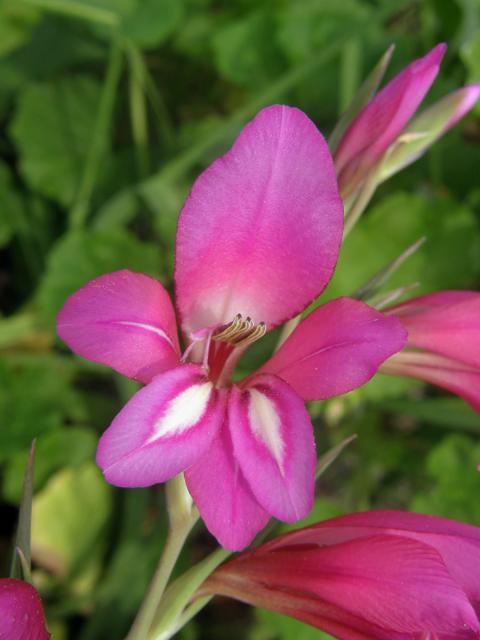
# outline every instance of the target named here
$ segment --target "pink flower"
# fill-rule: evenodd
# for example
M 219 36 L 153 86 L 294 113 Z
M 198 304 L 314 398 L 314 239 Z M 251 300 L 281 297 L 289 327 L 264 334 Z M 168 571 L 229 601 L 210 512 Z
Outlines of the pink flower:
M 245 552 L 219 567 L 202 588 L 201 595 L 215 593 L 233 597 L 253 605 L 280 612 L 313 625 L 342 640 L 474 640 L 480 637 L 480 529 L 440 518 L 392 511 L 371 511 L 337 518 L 287 534 Z
M 480 412 L 480 294 L 472 291 L 448 291 L 430 294 L 409 300 L 385 311 L 390 316 L 394 315 L 400 319 L 408 333 L 407 349 L 391 358 L 382 365 L 382 372 L 394 375 L 401 375 L 420 379 L 447 389 L 464 398 L 476 411 Z
M 40 597 L 35 589 L 28 583 L 14 579 L 0 579 L 0 640 L 48 640 L 50 636 L 46 628 L 46 624 Z
M 69 298 L 58 317 L 58 335 L 79 355 L 107 365 L 146 384 L 124 407 L 100 440 L 96 460 L 110 483 L 125 487 L 147 486 L 164 481 L 185 470 L 186 484 L 208 528 L 227 549 L 245 548 L 272 515 L 289 523 L 304 517 L 312 507 L 316 456 L 312 427 L 303 400 L 326 398 L 349 391 L 370 379 L 384 360 L 403 347 L 406 337 L 399 321 L 350 298 L 330 301 L 309 314 L 272 358 L 254 374 L 234 384 L 230 380 L 236 364 L 246 347 L 277 325 L 299 314 L 325 287 L 333 273 L 342 234 L 342 209 L 332 160 L 322 135 L 300 110 L 275 105 L 260 112 L 242 131 L 230 152 L 217 160 L 197 179 L 181 213 L 177 230 L 175 276 L 177 308 L 188 347 L 181 357 L 176 330 L 174 309 L 165 290 L 158 282 L 144 275 L 123 271 L 99 277 Z
M 357 115 L 342 137 L 335 153 L 335 164 L 342 196 L 346 198 L 355 192 L 371 170 L 375 167 L 388 148 L 397 138 L 426 95 L 439 70 L 439 66 L 447 46 L 440 43 L 424 57 L 416 60 L 404 69 L 387 84 Z

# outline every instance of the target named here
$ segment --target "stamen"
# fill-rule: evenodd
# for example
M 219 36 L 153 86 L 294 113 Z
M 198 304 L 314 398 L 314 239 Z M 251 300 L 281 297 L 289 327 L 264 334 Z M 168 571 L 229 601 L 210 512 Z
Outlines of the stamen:
M 212 335 L 212 340 L 220 342 L 226 342 L 235 347 L 244 347 L 254 342 L 265 335 L 266 331 L 266 326 L 264 322 L 260 323 L 257 326 L 250 317 L 243 319 L 241 314 L 237 314 L 231 323 Z

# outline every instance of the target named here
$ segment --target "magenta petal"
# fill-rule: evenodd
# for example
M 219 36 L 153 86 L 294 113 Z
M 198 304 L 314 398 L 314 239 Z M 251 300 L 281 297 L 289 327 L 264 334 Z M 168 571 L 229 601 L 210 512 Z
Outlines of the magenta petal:
M 309 514 L 313 504 L 316 456 L 312 425 L 302 399 L 282 379 L 267 375 L 255 375 L 250 381 L 249 387 L 242 390 L 236 387 L 232 389 L 228 405 L 228 420 L 236 458 L 247 481 L 258 502 L 272 515 L 283 521 L 295 522 Z
M 27 583 L 16 579 L 0 579 L 0 640 L 48 640 L 50 636 L 46 629 L 46 624 L 40 597 L 34 587 Z
M 345 197 L 351 193 L 397 137 L 422 101 L 438 73 L 440 63 L 446 48 L 444 44 L 439 44 L 425 56 L 416 60 L 405 68 L 382 89 L 360 113 L 347 130 L 342 139 L 335 155 L 335 164 L 342 193 Z
M 408 332 L 408 346 L 417 349 L 422 349 L 437 353 L 475 367 L 480 367 L 480 294 L 472 291 L 445 291 L 431 294 L 412 299 L 388 310 L 387 314 L 398 316 Z
M 270 544 L 260 546 L 220 567 L 210 580 L 211 591 L 236 597 L 256 605 L 283 612 L 308 622 L 343 639 L 357 638 L 406 640 L 410 638 L 428 638 L 429 631 L 433 638 L 473 639 L 480 630 L 479 621 L 465 594 L 449 573 L 439 552 L 428 544 L 399 535 L 373 535 L 363 538 L 332 542 L 325 547 L 320 540 L 310 543 L 277 545 L 275 551 Z
M 97 464 L 101 467 L 108 482 L 117 486 L 128 487 L 143 487 L 166 481 L 189 467 L 199 459 L 209 447 L 223 421 L 224 415 L 224 392 L 217 391 L 205 377 L 201 367 L 196 365 L 184 365 L 155 377 L 150 384 L 138 391 L 117 416 L 100 440 L 97 452 Z
M 461 397 L 471 405 L 474 410 L 480 413 L 480 370 L 458 361 L 431 353 L 405 351 L 392 357 L 380 367 L 382 372 L 391 375 L 408 377 L 418 379 L 443 388 Z
M 406 341 L 406 333 L 397 318 L 388 317 L 359 301 L 348 298 L 338 298 L 319 307 L 303 320 L 292 334 L 259 372 L 273 374 L 283 379 L 305 400 L 323 399 L 345 393 L 367 382 L 376 372 L 381 363 L 393 354 L 402 349 Z
M 266 525 L 270 516 L 257 502 L 244 478 L 234 455 L 228 427 L 224 426 L 203 457 L 185 473 L 185 477 L 189 491 L 208 529 L 224 548 L 234 551 L 242 550 L 252 542 L 256 534 Z
M 323 289 L 331 277 L 337 258 L 343 223 L 342 205 L 338 192 L 333 164 L 326 142 L 309 118 L 297 109 L 284 106 L 273 106 L 263 110 L 244 128 L 230 151 L 216 161 L 197 179 L 180 215 L 177 234 L 175 278 L 178 304 L 184 329 L 188 332 L 219 323 L 231 322 L 237 313 L 250 317 L 257 323 L 264 321 L 270 327 L 292 317 L 308 305 Z
M 167 292 L 159 282 L 145 275 L 123 270 L 95 278 L 68 298 L 58 315 L 57 322 L 58 335 L 77 354 L 87 359 L 107 365 L 126 376 L 148 383 L 153 376 L 177 365 L 179 361 L 179 348 L 174 310 Z

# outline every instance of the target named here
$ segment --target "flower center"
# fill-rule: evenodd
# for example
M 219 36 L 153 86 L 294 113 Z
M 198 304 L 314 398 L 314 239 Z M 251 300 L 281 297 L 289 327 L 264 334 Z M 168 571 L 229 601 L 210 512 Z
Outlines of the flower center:
M 225 342 L 237 348 L 248 346 L 265 335 L 266 331 L 266 324 L 262 322 L 256 325 L 249 316 L 243 319 L 242 314 L 237 314 L 232 322 L 215 330 L 212 335 L 212 340 L 218 342 Z
M 226 324 L 202 329 L 191 335 L 192 342 L 181 359 L 185 362 L 196 345 L 203 341 L 203 357 L 201 358 L 203 366 L 208 373 L 209 380 L 224 387 L 230 376 L 240 355 L 239 349 L 247 347 L 265 335 L 266 331 L 266 324 L 262 322 L 258 324 L 254 323 L 250 317 L 243 318 L 242 314 L 237 314 L 232 321 Z M 198 361 L 199 355 L 198 350 L 194 360 Z

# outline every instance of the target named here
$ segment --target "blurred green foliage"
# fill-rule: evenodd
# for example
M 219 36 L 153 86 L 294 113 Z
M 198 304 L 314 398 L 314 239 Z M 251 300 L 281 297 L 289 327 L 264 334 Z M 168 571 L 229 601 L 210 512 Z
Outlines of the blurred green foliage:
M 56 638 L 91 640 L 123 638 L 152 573 L 164 539 L 164 508 L 161 490 L 116 491 L 106 485 L 93 463 L 98 436 L 135 388 L 107 370 L 75 358 L 55 339 L 54 316 L 68 295 L 94 276 L 123 267 L 149 273 L 171 288 L 175 220 L 192 180 L 214 157 L 226 150 L 243 123 L 265 104 L 282 101 L 299 106 L 328 134 L 365 76 L 392 42 L 397 45 L 389 76 L 442 39 L 450 48 L 427 102 L 467 82 L 480 81 L 480 2 L 476 0 L 195 0 L 1 0 L 0 5 L 0 350 L 0 448 L 3 549 L 11 541 L 15 523 L 10 506 L 18 504 L 24 467 L 32 437 L 38 437 L 33 536 L 34 575 L 44 594 L 49 619 Z M 480 419 L 463 403 L 415 382 L 377 378 L 360 390 L 326 403 L 311 403 L 321 452 L 356 432 L 358 436 L 322 478 L 312 521 L 347 511 L 375 507 L 410 508 L 480 524 L 478 475 Z M 380 187 L 371 208 L 344 245 L 336 274 L 325 297 L 351 294 L 412 243 L 425 235 L 428 242 L 394 275 L 390 288 L 418 283 L 418 291 L 478 286 L 480 273 L 480 185 L 480 123 L 477 111 L 451 132 L 420 161 Z M 212 640 L 227 637 L 255 640 L 306 640 L 327 637 L 294 621 L 231 603 L 233 616 L 222 615 L 222 603 L 214 603 L 180 637 Z M 200 526 L 184 561 L 200 559 L 213 544 Z M 245 368 L 265 355 L 260 348 L 245 360 Z

